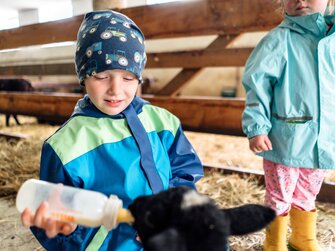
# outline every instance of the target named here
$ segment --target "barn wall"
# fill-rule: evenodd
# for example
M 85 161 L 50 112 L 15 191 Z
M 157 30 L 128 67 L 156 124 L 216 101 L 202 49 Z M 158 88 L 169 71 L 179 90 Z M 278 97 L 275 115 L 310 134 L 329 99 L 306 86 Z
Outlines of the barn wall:
M 237 97 L 244 97 L 244 91 L 240 83 L 241 75 L 243 72 L 243 68 L 237 67 L 220 67 L 216 68 L 208 68 L 203 70 L 182 89 L 180 95 L 195 96 L 221 96 L 222 91 L 227 91 L 235 89 Z M 24 63 L 39 64 L 44 64 L 66 62 L 73 62 L 75 47 L 74 43 L 70 45 L 64 44 L 66 46 L 52 47 L 54 45 L 24 47 L 19 50 L 3 53 L 1 53 L 0 62 L 0 66 L 11 65 L 19 65 Z M 147 40 L 147 52 L 158 52 L 179 51 L 202 49 L 208 46 L 217 36 L 196 36 L 198 37 L 186 38 L 151 40 Z M 182 69 L 176 68 L 171 68 L 167 69 L 145 69 L 144 76 L 154 80 L 154 84 L 150 87 L 152 91 L 159 90 L 178 73 Z M 37 85 L 42 82 L 51 83 L 71 83 L 78 82 L 74 72 L 74 76 L 22 76 L 32 81 L 33 85 Z M 267 33 L 261 32 L 247 33 L 241 36 L 239 40 L 233 44 L 233 47 L 253 47 Z
M 205 68 L 201 71 L 181 89 L 179 94 L 190 96 L 214 96 L 219 97 L 224 92 L 229 95 L 228 91 L 235 90 L 237 97 L 244 97 L 244 91 L 241 85 L 241 76 L 243 73 L 243 67 L 222 67 L 220 68 Z M 53 45 L 23 47 L 18 50 L 3 53 L 0 53 L 0 66 L 27 64 L 47 64 L 68 63 L 73 62 L 73 57 L 75 49 L 74 42 L 73 44 L 57 47 L 52 47 Z M 212 36 L 203 36 L 184 38 L 147 40 L 147 52 L 159 52 L 197 50 L 201 50 L 205 48 L 218 37 L 214 35 Z M 182 70 L 177 68 L 161 69 L 148 69 L 144 71 L 144 76 L 152 80 L 153 84 L 149 88 L 153 92 L 159 90 L 177 74 Z M 34 86 L 43 82 L 50 83 L 73 83 L 78 82 L 73 68 L 73 76 L 22 76 L 32 81 Z M 247 33 L 240 36 L 238 40 L 229 48 L 234 48 L 253 47 L 267 33 L 261 32 Z M 112 1 L 102 1 L 93 1 L 93 7 L 101 9 L 101 8 L 128 7 L 145 4 L 146 0 L 136 0 L 132 1 L 122 0 L 113 1 L 113 6 L 107 6 Z M 97 3 L 101 4 L 97 7 Z M 78 0 L 73 0 L 74 3 Z

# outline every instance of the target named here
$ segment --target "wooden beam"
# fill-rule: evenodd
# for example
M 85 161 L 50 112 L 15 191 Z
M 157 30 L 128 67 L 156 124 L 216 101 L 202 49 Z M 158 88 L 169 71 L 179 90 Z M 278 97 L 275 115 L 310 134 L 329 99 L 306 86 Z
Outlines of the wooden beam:
M 30 76 L 57 75 L 76 75 L 74 63 L 58 63 L 56 64 L 44 64 L 24 65 L 2 66 L 0 66 L 0 76 L 20 76 L 27 75 L 25 76 Z
M 182 122 L 183 126 L 186 130 L 215 133 L 233 135 L 243 135 L 241 124 L 241 118 L 244 107 L 244 99 L 212 98 L 213 99 L 205 98 L 191 98 L 185 97 L 181 98 L 161 97 L 154 97 L 147 98 L 151 103 L 164 108 L 170 111 L 178 117 L 179 117 Z
M 240 167 L 230 167 L 215 165 L 211 165 L 207 163 L 203 163 L 204 167 L 205 168 L 212 169 L 214 168 L 222 170 L 224 174 L 237 174 L 243 177 L 246 176 L 253 176 L 259 179 L 260 180 L 260 184 L 264 185 L 264 172 L 260 170 L 253 170 Z M 329 203 L 335 203 L 335 183 L 325 182 L 323 182 L 320 192 L 317 196 L 317 201 Z
M 186 69 L 185 70 L 186 67 L 183 69 L 169 82 L 160 90 L 156 93 L 154 94 L 159 95 L 172 96 L 176 96 L 187 83 L 189 81 L 193 78 L 198 74 L 200 73 L 201 69 L 202 68 Z M 234 35 L 220 35 L 212 42 L 208 45 L 204 51 L 205 56 L 206 54 L 207 56 L 210 51 L 220 51 L 224 49 L 225 48 L 229 47 L 238 36 Z M 148 65 L 152 61 L 148 60 Z M 155 57 L 154 56 L 154 61 L 157 61 Z
M 241 127 L 241 115 L 244 108 L 244 99 L 228 99 L 220 98 L 216 99 L 194 98 L 180 98 L 144 96 L 142 97 L 153 104 L 164 108 L 170 111 L 177 116 L 181 120 L 184 129 L 194 131 L 209 132 L 214 133 L 236 135 L 243 135 Z M 26 93 L 0 92 L 0 113 L 10 113 L 22 115 L 39 116 L 46 118 L 59 118 L 65 121 L 71 114 L 78 99 L 82 97 L 81 95 L 75 95 L 71 94 L 67 95 L 44 93 Z
M 150 5 L 141 7 L 124 9 L 121 11 L 135 21 L 142 30 L 147 39 L 157 38 L 180 37 L 195 35 L 206 35 L 217 34 L 221 35 L 234 34 L 238 34 L 255 31 L 266 31 L 278 25 L 282 19 L 282 15 L 274 12 L 281 6 L 277 1 L 259 0 L 197 0 L 193 1 L 187 1 L 175 2 L 164 4 Z
M 240 66 L 244 66 L 244 65 L 250 54 L 253 48 L 224 49 L 224 47 L 218 50 L 205 50 L 178 52 L 173 52 L 150 54 L 148 55 L 148 59 L 147 68 L 165 68 L 174 67 L 192 68 L 215 67 Z
M 229 48 L 239 39 L 240 35 L 241 34 L 236 35 L 232 35 L 226 34 L 228 35 L 220 35 L 212 42 L 207 46 L 204 53 L 208 53 L 213 50 L 216 51 L 221 50 L 225 48 Z
M 196 69 L 184 69 L 180 72 L 168 83 L 161 89 L 156 92 L 155 95 L 166 96 L 176 96 L 176 95 L 188 81 L 195 77 L 199 72 L 200 74 L 200 69 L 198 68 L 194 68 Z
M 73 110 L 77 100 L 83 96 L 79 95 L 70 94 L 68 95 L 64 94 L 36 93 L 30 93 L 8 92 L 0 92 L 0 113 L 5 113 L 22 115 L 33 116 L 55 117 L 59 117 L 65 119 L 69 117 Z
M 200 69 L 206 67 L 216 67 L 239 66 L 244 66 L 245 63 L 253 48 L 227 49 L 222 48 L 219 50 L 191 51 L 148 54 L 148 62 L 145 68 L 176 68 L 181 67 L 190 70 L 183 73 L 182 80 L 184 81 L 191 77 L 190 73 L 192 69 L 196 68 Z M 76 75 L 74 63 L 59 63 L 57 64 L 43 64 L 27 65 L 5 66 L 0 67 L 0 75 L 5 76 L 14 75 L 18 76 L 27 75 Z M 176 85 L 173 91 L 177 90 Z
M 282 20 L 282 16 L 274 12 L 280 5 L 268 0 L 201 0 L 197 1 L 174 2 L 170 3 L 129 8 L 119 10 L 134 20 L 144 33 L 147 39 L 182 37 L 195 35 L 226 34 L 240 34 L 246 32 L 269 30 L 278 24 Z M 4 30 L 0 31 L 0 50 L 25 46 L 76 40 L 76 34 L 83 17 L 82 15 L 63 20 L 30 25 L 8 30 Z
M 320 192 L 317 196 L 317 201 L 325 202 L 330 203 L 335 203 L 335 183 L 323 182 Z
M 24 26 L 18 28 L 0 31 L 0 50 L 5 49 L 15 48 L 25 46 L 36 45 L 68 41 L 75 41 L 80 24 L 83 19 L 83 15 L 57 21 L 35 24 Z
M 27 135 L 20 133 L 12 133 L 8 132 L 0 131 L 0 138 L 4 138 L 8 140 L 18 140 L 27 139 L 28 137 Z

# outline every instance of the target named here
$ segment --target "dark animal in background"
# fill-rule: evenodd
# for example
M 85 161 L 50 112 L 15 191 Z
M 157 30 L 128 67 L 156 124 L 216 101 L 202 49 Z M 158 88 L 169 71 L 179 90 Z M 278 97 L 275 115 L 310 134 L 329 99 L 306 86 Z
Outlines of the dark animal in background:
M 128 207 L 135 219 L 134 227 L 137 231 L 146 251 L 222 251 L 227 250 L 227 240 L 229 235 L 241 235 L 260 230 L 268 225 L 276 216 L 275 212 L 270 208 L 254 204 L 250 204 L 239 207 L 227 209 L 219 209 L 211 199 L 187 187 L 177 187 L 161 192 L 156 195 L 139 197 Z
M 30 92 L 34 90 L 30 82 L 24 79 L 0 79 L 0 91 L 13 92 Z M 10 116 L 12 115 L 18 125 L 20 125 L 20 123 L 16 115 L 14 114 L 6 114 L 6 126 L 10 126 L 9 125 Z

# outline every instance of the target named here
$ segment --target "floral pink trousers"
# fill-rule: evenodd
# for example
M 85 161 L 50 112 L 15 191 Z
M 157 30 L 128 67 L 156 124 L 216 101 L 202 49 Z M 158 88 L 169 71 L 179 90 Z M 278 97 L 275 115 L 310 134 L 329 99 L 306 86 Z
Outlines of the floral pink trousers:
M 315 203 L 316 197 L 319 192 L 326 173 L 326 171 L 322 169 L 306 168 L 293 167 L 275 163 L 271 161 L 264 159 L 263 164 L 266 188 L 265 199 L 265 204 L 273 209 L 277 212 L 277 215 L 283 215 L 290 211 L 292 205 L 293 206 L 306 211 L 310 211 L 315 209 Z

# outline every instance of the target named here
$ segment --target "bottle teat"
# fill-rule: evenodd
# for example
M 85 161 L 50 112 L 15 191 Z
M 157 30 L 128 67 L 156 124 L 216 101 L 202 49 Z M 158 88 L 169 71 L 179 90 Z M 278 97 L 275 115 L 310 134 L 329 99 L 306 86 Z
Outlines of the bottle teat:
M 117 196 L 113 195 L 111 195 L 108 200 L 104 209 L 104 215 L 102 221 L 103 225 L 105 226 L 107 230 L 110 230 L 114 228 L 120 223 L 128 223 L 130 224 L 134 222 L 134 219 L 129 210 L 125 209 L 122 208 L 122 202 Z

